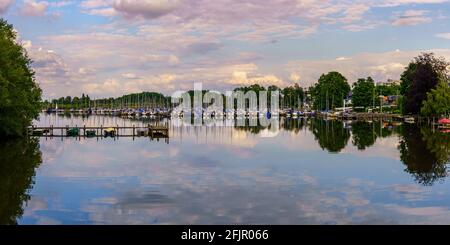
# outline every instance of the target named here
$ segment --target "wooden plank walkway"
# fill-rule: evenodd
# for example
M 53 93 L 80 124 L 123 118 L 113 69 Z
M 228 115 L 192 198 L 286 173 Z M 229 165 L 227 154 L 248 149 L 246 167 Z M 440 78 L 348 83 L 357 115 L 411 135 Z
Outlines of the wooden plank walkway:
M 118 126 L 120 125 L 112 126 L 85 126 L 87 125 L 79 126 L 78 125 L 72 126 L 52 126 L 54 125 L 44 127 L 40 126 L 30 126 L 27 132 L 29 136 L 48 137 L 101 137 L 101 138 L 110 136 L 115 138 L 122 137 L 132 137 L 149 136 L 152 138 L 169 138 L 169 128 L 168 123 L 161 125 L 153 125 L 149 124 L 143 127 L 141 126 L 136 127 L 135 125 L 131 126 Z M 124 132 L 126 130 L 129 132 Z

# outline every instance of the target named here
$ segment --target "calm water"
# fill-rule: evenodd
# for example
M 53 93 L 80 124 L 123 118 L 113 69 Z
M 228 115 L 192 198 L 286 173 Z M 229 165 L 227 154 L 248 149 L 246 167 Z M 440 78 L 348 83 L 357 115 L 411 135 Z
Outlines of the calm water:
M 170 141 L 152 141 L 148 138 L 92 139 L 58 138 L 8 142 L 0 145 L 0 223 L 37 224 L 331 224 L 396 224 L 437 223 L 450 224 L 450 184 L 447 167 L 450 154 L 450 134 L 435 132 L 426 127 L 372 123 L 292 119 L 282 121 L 279 133 L 275 136 L 266 129 L 245 127 L 218 127 L 194 126 L 170 127 Z M 61 117 L 42 115 L 37 125 L 117 125 L 145 125 L 147 122 L 108 117 L 92 116 L 88 118 L 76 117 Z

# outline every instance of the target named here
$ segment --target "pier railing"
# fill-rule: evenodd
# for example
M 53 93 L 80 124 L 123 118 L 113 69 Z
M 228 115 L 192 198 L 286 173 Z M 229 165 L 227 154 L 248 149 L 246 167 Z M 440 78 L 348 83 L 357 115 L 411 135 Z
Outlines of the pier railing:
M 103 138 L 110 137 L 114 138 L 125 137 L 132 137 L 133 139 L 136 137 L 149 137 L 152 139 L 169 138 L 169 127 L 168 123 L 153 125 L 149 124 L 146 126 L 121 126 L 117 125 L 113 126 L 85 126 L 87 125 L 79 126 L 78 125 L 72 126 L 30 126 L 27 132 L 29 136 L 46 137 L 58 137 L 65 138 L 63 137 L 92 138 Z

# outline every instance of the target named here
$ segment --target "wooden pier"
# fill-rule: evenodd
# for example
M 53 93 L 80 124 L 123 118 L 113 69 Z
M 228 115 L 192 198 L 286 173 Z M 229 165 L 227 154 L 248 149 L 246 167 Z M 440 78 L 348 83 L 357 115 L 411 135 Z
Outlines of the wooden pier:
M 152 139 L 161 139 L 159 138 L 169 139 L 169 129 L 168 122 L 162 125 L 158 124 L 154 125 L 149 124 L 146 126 L 118 126 L 120 125 L 112 126 L 85 126 L 87 125 L 79 126 L 78 125 L 72 126 L 53 126 L 41 127 L 33 126 L 29 127 L 27 132 L 29 136 L 57 138 L 73 137 L 80 138 L 104 138 L 111 137 L 115 139 L 121 137 L 132 137 L 133 139 L 136 137 L 149 137 Z

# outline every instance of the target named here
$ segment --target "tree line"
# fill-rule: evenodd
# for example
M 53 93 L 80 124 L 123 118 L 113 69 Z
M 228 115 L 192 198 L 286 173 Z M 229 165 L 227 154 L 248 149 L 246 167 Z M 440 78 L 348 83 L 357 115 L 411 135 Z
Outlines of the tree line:
M 376 85 L 371 77 L 359 79 L 351 86 L 343 75 L 336 71 L 330 72 L 321 76 L 317 82 L 306 91 L 297 84 L 283 88 L 273 85 L 266 88 L 258 84 L 234 89 L 246 92 L 251 90 L 257 92 L 267 90 L 270 98 L 271 91 L 280 91 L 280 107 L 285 108 L 294 108 L 303 109 L 306 104 L 316 110 L 330 110 L 344 106 L 345 101 L 351 96 L 353 107 L 360 107 L 365 109 L 378 103 L 377 96 L 398 94 L 397 104 L 401 113 L 415 115 L 420 114 L 424 116 L 447 116 L 450 112 L 450 94 L 448 69 L 449 63 L 443 58 L 437 58 L 431 53 L 423 53 L 412 60 L 401 75 L 399 86 L 391 85 Z M 26 51 L 17 41 L 17 34 L 12 25 L 0 18 L 0 136 L 4 138 L 24 135 L 26 127 L 31 124 L 32 120 L 37 118 L 42 108 L 58 104 L 59 108 L 71 108 L 76 109 L 96 107 L 127 107 L 170 106 L 170 97 L 156 92 L 145 92 L 125 95 L 115 98 L 91 99 L 88 94 L 73 98 L 69 96 L 42 102 L 42 92 L 35 80 L 35 74 L 31 66 L 32 62 L 28 56 Z

